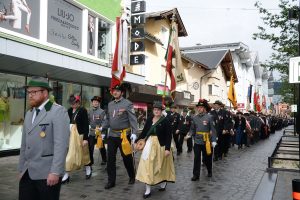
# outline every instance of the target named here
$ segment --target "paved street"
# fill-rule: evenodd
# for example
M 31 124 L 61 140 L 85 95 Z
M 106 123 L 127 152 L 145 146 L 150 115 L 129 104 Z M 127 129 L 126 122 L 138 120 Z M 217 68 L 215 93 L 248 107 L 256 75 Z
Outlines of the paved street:
M 221 161 L 216 162 L 213 167 L 213 178 L 206 178 L 207 173 L 205 168 L 203 168 L 199 182 L 191 182 L 190 179 L 192 175 L 193 159 L 193 154 L 188 154 L 184 152 L 180 157 L 175 157 L 176 173 L 177 179 L 175 184 L 168 184 L 166 192 L 158 192 L 158 186 L 152 188 L 152 195 L 151 199 L 173 199 L 184 200 L 188 199 L 235 200 L 241 199 L 246 200 L 251 200 L 267 166 L 267 158 L 272 152 L 282 133 L 277 131 L 275 135 L 271 135 L 269 139 L 258 143 L 248 148 L 240 150 L 232 148 L 228 157 Z M 85 171 L 80 171 L 71 174 L 71 180 L 70 184 L 62 186 L 61 197 L 62 200 L 99 199 L 142 199 L 142 195 L 144 191 L 144 184 L 138 182 L 133 186 L 127 184 L 128 178 L 121 159 L 118 159 L 117 176 L 117 183 L 116 187 L 108 191 L 103 189 L 106 183 L 107 177 L 104 167 L 99 165 L 98 152 L 94 152 L 97 164 L 94 168 L 93 176 L 91 180 L 85 180 Z M 0 188 L 0 198 L 4 200 L 13 200 L 17 199 L 17 193 L 18 184 L 16 167 L 17 169 L 18 156 L 12 157 L 0 158 L 0 171 L 1 175 Z

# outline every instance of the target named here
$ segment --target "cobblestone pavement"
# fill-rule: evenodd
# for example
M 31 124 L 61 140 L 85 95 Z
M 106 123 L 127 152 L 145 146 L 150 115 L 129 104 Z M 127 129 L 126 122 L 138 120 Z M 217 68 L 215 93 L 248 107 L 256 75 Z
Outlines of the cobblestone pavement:
M 152 195 L 150 199 L 155 199 L 168 200 L 172 199 L 183 200 L 189 199 L 232 200 L 251 200 L 267 166 L 267 157 L 270 156 L 280 138 L 282 131 L 278 131 L 267 140 L 261 141 L 250 147 L 239 150 L 231 147 L 228 157 L 213 164 L 213 178 L 208 178 L 206 169 L 202 166 L 200 181 L 196 182 L 189 181 L 192 175 L 193 161 L 193 153 L 189 154 L 185 152 L 177 157 L 175 154 L 176 178 L 176 183 L 168 183 L 166 191 L 162 192 L 158 191 L 159 186 L 152 187 Z M 116 187 L 109 190 L 104 189 L 107 179 L 107 175 L 104 166 L 100 166 L 98 156 L 98 151 L 95 151 L 95 157 L 97 162 L 93 168 L 93 177 L 89 180 L 85 180 L 85 172 L 81 170 L 72 173 L 70 183 L 62 186 L 61 195 L 61 200 L 102 199 L 100 200 L 111 199 L 129 199 L 133 200 L 137 199 L 141 199 L 144 192 L 144 184 L 137 182 L 133 185 L 128 185 L 128 177 L 120 157 L 117 162 L 117 176 Z M 17 200 L 18 192 L 17 166 L 18 160 L 18 156 L 0 158 L 0 199 L 7 200 Z M 140 155 L 136 155 L 137 163 Z

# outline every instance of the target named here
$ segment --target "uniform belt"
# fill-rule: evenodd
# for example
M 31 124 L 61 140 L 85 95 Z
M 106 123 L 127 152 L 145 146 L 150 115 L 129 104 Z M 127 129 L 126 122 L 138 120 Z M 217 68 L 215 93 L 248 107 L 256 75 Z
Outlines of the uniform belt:
M 126 128 L 124 129 L 116 130 L 112 129 L 112 131 L 122 133 L 122 132 L 126 132 L 131 130 L 131 128 Z
M 202 135 L 209 134 L 209 132 L 196 132 L 196 134 Z

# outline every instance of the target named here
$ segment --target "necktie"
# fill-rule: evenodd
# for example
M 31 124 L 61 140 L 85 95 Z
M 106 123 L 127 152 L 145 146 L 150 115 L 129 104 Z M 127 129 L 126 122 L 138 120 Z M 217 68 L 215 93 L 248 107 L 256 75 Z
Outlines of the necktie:
M 41 110 L 37 108 L 36 110 L 35 108 L 36 112 L 36 117 L 37 117 L 40 111 Z

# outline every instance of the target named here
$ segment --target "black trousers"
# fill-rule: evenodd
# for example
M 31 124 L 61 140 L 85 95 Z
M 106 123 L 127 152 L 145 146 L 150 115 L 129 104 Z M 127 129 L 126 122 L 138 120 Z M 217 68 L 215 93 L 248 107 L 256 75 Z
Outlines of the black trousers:
M 121 154 L 122 158 L 123 156 L 123 161 L 129 177 L 131 178 L 135 178 L 135 173 L 133 159 L 133 155 L 131 154 L 127 155 L 127 156 L 123 153 L 121 145 L 122 140 L 118 137 L 108 137 L 107 141 L 107 145 L 108 157 L 107 164 L 108 182 L 111 183 L 115 183 L 116 177 L 116 158 L 117 150 L 119 147 Z M 130 138 L 129 134 L 127 137 L 129 141 L 131 141 Z
M 90 158 L 91 162 L 90 162 L 89 166 L 92 166 L 94 163 L 94 155 L 93 157 L 94 152 L 94 148 L 96 143 L 97 143 L 97 138 L 96 140 L 95 136 L 89 136 L 88 140 L 89 144 L 89 148 Z M 103 144 L 103 148 L 100 148 L 100 152 L 102 159 L 103 162 L 107 162 L 107 158 L 105 146 Z M 99 137 L 101 137 L 100 135 Z
M 184 142 L 184 138 L 186 135 L 187 134 L 183 134 L 179 133 L 178 146 L 177 151 L 181 153 L 182 151 L 182 147 Z M 187 148 L 189 152 L 192 151 L 193 145 L 192 141 L 192 137 L 191 137 L 187 139 Z
M 176 130 L 174 131 L 172 131 L 173 138 L 176 148 L 177 152 L 180 147 L 179 146 L 179 134 L 180 133 L 176 134 Z
M 207 168 L 209 174 L 210 173 L 212 172 L 212 153 L 211 155 L 207 155 L 205 145 L 194 144 L 194 160 L 193 175 L 197 177 L 201 176 L 200 175 L 201 161 L 201 151 L 203 156 L 203 161 Z
M 32 180 L 29 175 L 28 171 L 26 171 L 22 177 L 19 183 L 19 200 L 59 200 L 61 184 L 61 177 L 57 185 L 52 186 L 47 186 L 47 181 L 46 179 L 40 180 Z

